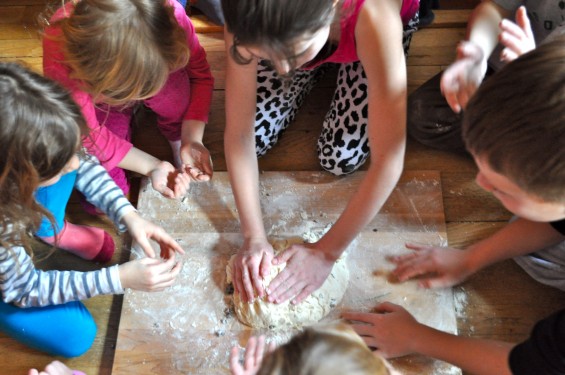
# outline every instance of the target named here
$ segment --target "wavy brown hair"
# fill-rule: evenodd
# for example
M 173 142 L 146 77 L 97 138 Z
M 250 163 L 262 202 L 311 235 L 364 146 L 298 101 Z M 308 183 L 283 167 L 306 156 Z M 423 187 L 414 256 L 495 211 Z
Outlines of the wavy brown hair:
M 464 114 L 463 135 L 467 148 L 476 157 L 483 158 L 494 171 L 506 177 L 526 192 L 549 202 L 565 203 L 565 111 L 565 37 L 561 37 L 540 46 L 510 63 L 482 84 L 470 101 Z
M 295 336 L 287 343 L 281 346 L 264 358 L 257 375 L 388 375 L 389 371 L 383 359 L 373 354 L 358 335 L 347 325 L 343 323 L 331 323 L 323 325 L 306 328 L 303 332 Z
M 155 95 L 164 85 L 170 72 L 186 66 L 190 54 L 185 32 L 178 24 L 174 15 L 174 8 L 167 4 L 167 0 L 81 0 L 75 6 L 71 15 L 58 22 L 62 31 L 61 41 L 65 57 L 65 63 L 71 67 L 71 77 L 82 83 L 83 89 L 92 95 L 95 101 L 123 107 L 132 101 L 145 99 Z
M 86 134 L 87 127 L 80 110 L 67 91 L 57 84 L 14 63 L 0 63 L 0 246 L 8 249 L 13 246 L 22 246 L 31 253 L 30 239 L 32 233 L 36 230 L 43 215 L 53 221 L 52 215 L 36 202 L 34 193 L 41 181 L 47 180 L 57 175 L 76 153 L 82 135 Z

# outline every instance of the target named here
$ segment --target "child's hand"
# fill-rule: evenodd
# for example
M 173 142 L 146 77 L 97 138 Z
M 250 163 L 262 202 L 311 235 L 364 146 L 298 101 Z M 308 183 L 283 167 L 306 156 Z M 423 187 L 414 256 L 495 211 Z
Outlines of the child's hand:
M 27 375 L 70 375 L 77 374 L 75 375 L 84 374 L 84 373 L 78 371 L 69 369 L 66 365 L 59 361 L 54 361 L 46 366 L 44 370 L 40 372 L 36 369 L 30 369 Z
M 315 248 L 315 244 L 294 244 L 273 260 L 273 264 L 279 264 L 287 262 L 286 266 L 275 278 L 268 287 L 269 301 L 275 303 L 281 303 L 293 297 L 292 304 L 298 304 L 321 286 L 331 272 L 334 262 L 326 257 L 325 253 L 319 249 Z
M 469 41 L 462 41 L 457 48 L 457 60 L 446 69 L 441 78 L 441 90 L 448 103 L 454 112 L 458 113 L 465 108 L 467 103 L 479 86 L 484 78 L 487 68 L 487 62 L 481 47 Z
M 164 261 L 162 259 L 150 258 L 143 258 L 129 261 L 119 266 L 120 279 L 123 288 L 129 288 L 140 291 L 152 292 L 161 291 L 165 289 L 173 284 L 182 267 L 182 262 L 176 262 L 174 255 Z
M 262 284 L 262 278 L 266 276 L 270 273 L 271 262 L 273 257 L 273 248 L 265 238 L 246 240 L 233 262 L 233 272 L 234 290 L 242 296 L 243 301 L 253 301 L 255 295 L 254 290 L 256 291 L 259 297 L 264 297 L 264 292 Z
M 406 247 L 415 251 L 414 253 L 406 255 L 394 257 L 389 259 L 397 265 L 393 273 L 400 281 L 405 281 L 418 276 L 420 286 L 426 288 L 436 288 L 453 286 L 464 280 L 474 272 L 469 265 L 469 259 L 470 251 L 430 246 L 411 244 L 406 244 Z
M 193 142 L 183 143 L 180 152 L 184 170 L 191 176 L 191 178 L 197 181 L 208 181 L 212 178 L 213 172 L 212 162 L 209 150 L 200 142 Z
M 165 161 L 161 161 L 156 168 L 151 171 L 148 175 L 150 177 L 153 188 L 167 198 L 180 198 L 184 196 L 188 190 L 190 183 L 190 176 L 184 171 L 179 171 L 175 169 L 173 165 Z
M 151 258 L 155 258 L 155 253 L 149 241 L 151 239 L 159 243 L 160 249 L 160 256 L 165 259 L 174 258 L 174 252 L 184 254 L 184 250 L 180 246 L 164 229 L 144 219 L 135 211 L 131 211 L 124 215 L 123 220 L 130 234 L 143 250 L 146 255 Z
M 230 356 L 230 368 L 232 375 L 253 375 L 257 373 L 260 368 L 264 355 L 270 353 L 276 348 L 273 342 L 271 342 L 265 352 L 265 337 L 261 336 L 257 338 L 251 337 L 249 340 L 246 347 L 243 366 L 239 361 L 239 349 L 237 346 L 233 347 Z
M 516 12 L 516 23 L 513 22 L 506 19 L 502 20 L 500 24 L 501 33 L 499 39 L 505 48 L 501 51 L 500 59 L 507 62 L 511 61 L 524 54 L 536 48 L 536 44 L 529 18 L 528 19 L 526 8 L 522 5 Z
M 417 351 L 415 345 L 418 345 L 419 332 L 426 327 L 417 322 L 412 315 L 402 307 L 388 302 L 384 302 L 375 308 L 376 313 L 345 313 L 341 316 L 347 320 L 351 321 L 352 327 L 363 339 L 370 348 L 376 349 L 379 354 L 386 358 L 391 358 L 403 356 Z

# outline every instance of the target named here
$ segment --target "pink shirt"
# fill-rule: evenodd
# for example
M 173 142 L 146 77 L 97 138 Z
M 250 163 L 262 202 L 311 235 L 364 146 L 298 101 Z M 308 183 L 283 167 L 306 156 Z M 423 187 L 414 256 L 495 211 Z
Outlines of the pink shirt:
M 91 132 L 90 137 L 84 140 L 84 144 L 88 151 L 97 157 L 106 169 L 110 170 L 117 166 L 132 147 L 131 143 L 117 136 L 105 127 L 98 124 L 93 101 L 91 95 L 81 90 L 78 81 L 70 78 L 70 68 L 62 62 L 64 57 L 60 43 L 54 41 L 49 37 L 58 37 L 62 33 L 56 22 L 71 15 L 74 9 L 74 4 L 70 2 L 55 13 L 50 21 L 53 25 L 45 30 L 46 37 L 43 38 L 43 61 L 44 75 L 57 81 L 70 90 L 74 99 L 81 108 Z M 170 0 L 169 4 L 173 6 L 175 17 L 180 27 L 185 30 L 190 53 L 190 60 L 185 68 L 190 80 L 190 96 L 190 104 L 184 117 L 185 121 L 191 119 L 207 122 L 210 108 L 213 88 L 213 78 L 206 57 L 206 53 L 198 41 L 195 30 L 184 9 L 177 1 Z
M 355 29 L 360 11 L 365 1 L 366 0 L 345 0 L 343 4 L 342 8 L 347 16 L 340 21 L 341 33 L 338 47 L 329 57 L 310 65 L 308 64 L 302 69 L 313 69 L 326 62 L 337 63 L 348 63 L 358 61 L 359 59 L 356 48 L 355 35 Z M 404 0 L 402 6 L 400 14 L 403 24 L 406 25 L 419 9 L 419 0 Z

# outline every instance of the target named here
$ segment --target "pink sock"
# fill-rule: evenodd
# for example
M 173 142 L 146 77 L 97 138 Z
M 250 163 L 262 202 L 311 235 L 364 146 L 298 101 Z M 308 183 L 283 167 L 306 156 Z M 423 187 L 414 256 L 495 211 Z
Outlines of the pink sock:
M 49 237 L 39 237 L 45 242 L 56 245 L 58 247 L 74 254 L 84 259 L 100 262 L 106 262 L 110 260 L 114 252 L 114 242 L 111 236 L 102 229 L 97 227 L 76 225 L 65 221 L 64 229 L 57 235 L 58 242 L 55 244 L 55 236 Z

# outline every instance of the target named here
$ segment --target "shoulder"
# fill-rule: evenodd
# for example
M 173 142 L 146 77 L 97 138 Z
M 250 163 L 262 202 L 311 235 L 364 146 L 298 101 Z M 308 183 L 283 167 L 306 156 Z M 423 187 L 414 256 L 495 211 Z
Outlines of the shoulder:
M 376 32 L 385 32 L 391 29 L 397 29 L 402 30 L 402 24 L 400 16 L 402 5 L 402 0 L 366 0 L 360 10 L 356 26 L 356 35 L 366 35 L 367 33 Z

